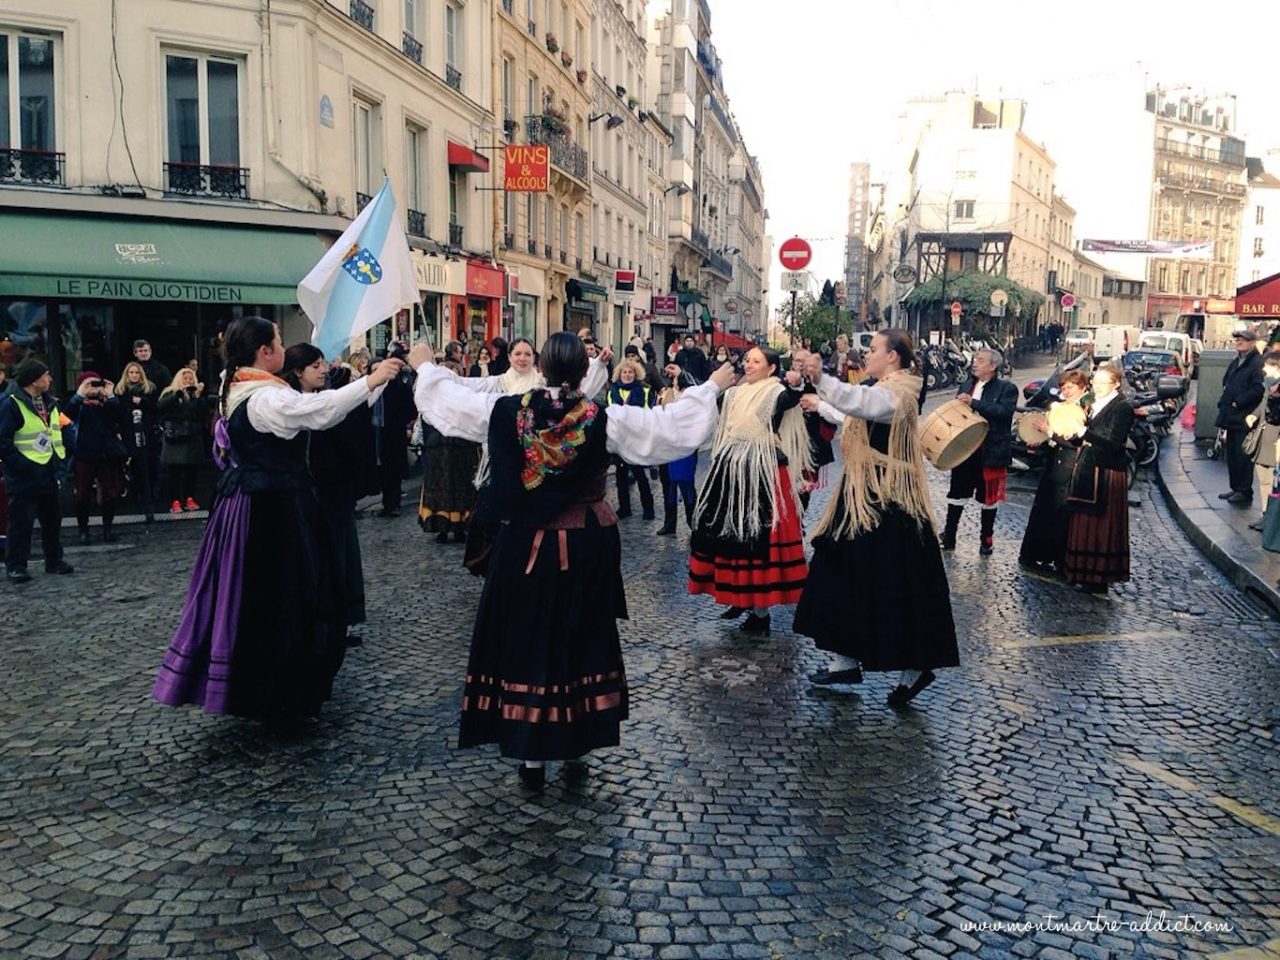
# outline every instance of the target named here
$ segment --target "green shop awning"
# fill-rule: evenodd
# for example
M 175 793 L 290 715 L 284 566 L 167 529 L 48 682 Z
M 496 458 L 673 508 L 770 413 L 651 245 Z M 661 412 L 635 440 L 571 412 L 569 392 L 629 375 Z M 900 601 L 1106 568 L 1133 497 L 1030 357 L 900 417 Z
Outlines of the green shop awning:
M 321 257 L 334 237 L 313 231 L 121 217 L 115 218 L 20 212 L 0 211 L 0 232 L 6 250 L 0 258 L 0 296 L 25 298 L 183 301 L 204 303 L 295 304 L 297 285 Z
M 576 279 L 570 279 L 565 286 L 568 297 L 584 302 L 598 302 L 603 303 L 608 301 L 608 290 L 603 286 L 586 280 Z

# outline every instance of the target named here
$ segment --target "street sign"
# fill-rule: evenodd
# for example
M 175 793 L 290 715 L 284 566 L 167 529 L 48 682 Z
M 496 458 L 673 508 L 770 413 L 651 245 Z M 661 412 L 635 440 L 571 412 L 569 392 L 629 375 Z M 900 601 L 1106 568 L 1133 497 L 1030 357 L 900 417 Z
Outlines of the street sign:
M 784 269 L 790 271 L 800 271 L 809 265 L 812 255 L 812 251 L 808 242 L 798 237 L 792 237 L 782 243 L 779 249 L 779 259 Z
M 990 302 L 993 307 L 1002 307 L 1008 302 L 1008 296 L 1007 292 L 1001 289 L 992 290 L 990 297 Z
M 963 305 L 958 301 L 953 301 L 950 307 L 950 311 L 953 318 L 958 319 L 961 315 L 963 311 Z
M 808 288 L 808 281 L 809 275 L 807 271 L 784 271 L 781 275 L 781 288 L 784 292 L 801 293 L 805 292 Z
M 731 314 L 737 313 L 738 309 L 738 306 L 735 300 L 729 300 L 725 302 L 724 307 L 725 311 Z
M 1061 307 L 1065 310 L 1071 310 L 1075 305 L 1076 301 L 1074 297 L 1071 293 L 1063 293 L 1060 299 Z
M 917 277 L 917 272 L 913 267 L 905 263 L 900 263 L 892 272 L 893 279 L 898 283 L 904 284 L 913 282 Z
M 679 314 L 677 296 L 664 296 L 654 295 L 652 298 L 652 310 L 655 315 L 664 316 L 674 316 Z

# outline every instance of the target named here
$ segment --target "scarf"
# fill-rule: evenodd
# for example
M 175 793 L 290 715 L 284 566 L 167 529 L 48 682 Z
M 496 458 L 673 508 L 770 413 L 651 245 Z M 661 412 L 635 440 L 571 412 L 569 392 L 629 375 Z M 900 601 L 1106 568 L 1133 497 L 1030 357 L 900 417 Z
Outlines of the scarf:
M 922 525 L 935 526 L 923 462 L 923 456 L 917 425 L 921 378 L 905 371 L 899 371 L 879 380 L 876 386 L 893 393 L 895 410 L 889 429 L 888 453 L 881 453 L 870 445 L 868 421 L 852 416 L 846 417 L 841 447 L 845 462 L 839 498 L 832 496 L 814 534 L 814 538 L 826 534 L 838 539 L 855 537 L 875 527 L 886 503 L 900 508 Z M 838 500 L 843 502 L 844 510 L 837 525 Z
M 525 490 L 535 490 L 546 478 L 560 473 L 573 462 L 586 438 L 587 430 L 597 417 L 598 409 L 596 404 L 571 395 L 564 400 L 574 404 L 564 418 L 541 428 L 537 426 L 535 412 L 529 405 L 535 394 L 528 392 L 523 395 L 516 419 L 516 427 L 523 453 L 521 480 Z M 561 402 L 557 399 L 552 406 L 559 407 Z
M 724 524 L 719 534 L 726 538 L 746 542 L 757 539 L 762 533 L 761 516 L 767 516 L 776 525 L 780 509 L 800 509 L 795 493 L 802 472 L 813 468 L 813 457 L 801 409 L 797 406 L 785 412 L 777 434 L 771 429 L 777 400 L 785 388 L 779 380 L 769 377 L 753 383 L 742 383 L 727 390 L 713 443 L 709 470 L 698 497 L 694 522 L 696 529 L 708 505 L 711 490 L 723 489 Z M 787 458 L 792 484 L 792 504 L 779 504 L 776 477 L 778 451 Z
M 225 412 L 218 418 L 214 426 L 212 452 L 215 463 L 220 471 L 226 468 L 228 464 L 234 465 L 235 461 L 231 454 L 229 433 L 227 427 L 228 420 L 234 411 L 254 393 L 261 389 L 276 387 L 293 389 L 286 381 L 268 372 L 251 367 L 241 367 L 236 369 L 227 395 Z
M 535 389 L 541 389 L 547 386 L 541 372 L 535 367 L 531 367 L 529 371 L 522 374 L 512 366 L 500 378 L 502 393 L 510 395 L 521 395 Z

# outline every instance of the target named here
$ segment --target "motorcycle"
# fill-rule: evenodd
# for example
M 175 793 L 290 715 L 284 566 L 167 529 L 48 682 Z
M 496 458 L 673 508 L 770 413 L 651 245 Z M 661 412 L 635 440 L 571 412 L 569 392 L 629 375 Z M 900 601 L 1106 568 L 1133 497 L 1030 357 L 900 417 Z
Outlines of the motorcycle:
M 1134 416 L 1129 435 L 1134 451 L 1134 459 L 1138 466 L 1146 467 L 1154 463 L 1158 455 L 1160 441 L 1169 434 L 1173 422 L 1180 410 L 1189 386 L 1188 379 L 1180 376 L 1162 375 L 1157 371 L 1146 372 L 1141 365 L 1135 365 L 1127 374 L 1127 379 L 1136 392 L 1128 399 Z

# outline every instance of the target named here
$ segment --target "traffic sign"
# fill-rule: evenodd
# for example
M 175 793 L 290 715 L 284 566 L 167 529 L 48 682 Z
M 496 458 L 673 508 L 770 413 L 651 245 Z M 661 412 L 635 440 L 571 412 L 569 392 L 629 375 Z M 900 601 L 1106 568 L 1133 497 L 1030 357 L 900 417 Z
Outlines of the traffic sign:
M 959 318 L 963 311 L 962 304 L 958 301 L 953 301 L 950 307 L 950 311 L 953 318 Z
M 784 271 L 781 275 L 781 288 L 784 292 L 801 293 L 807 291 L 808 287 L 809 273 L 806 271 Z
M 1071 310 L 1075 305 L 1076 301 L 1074 297 L 1071 293 L 1065 293 L 1061 295 L 1060 303 L 1063 310 Z
M 808 242 L 798 237 L 792 237 L 782 243 L 779 249 L 779 259 L 784 269 L 790 271 L 800 271 L 809 265 L 812 255 L 812 251 Z

